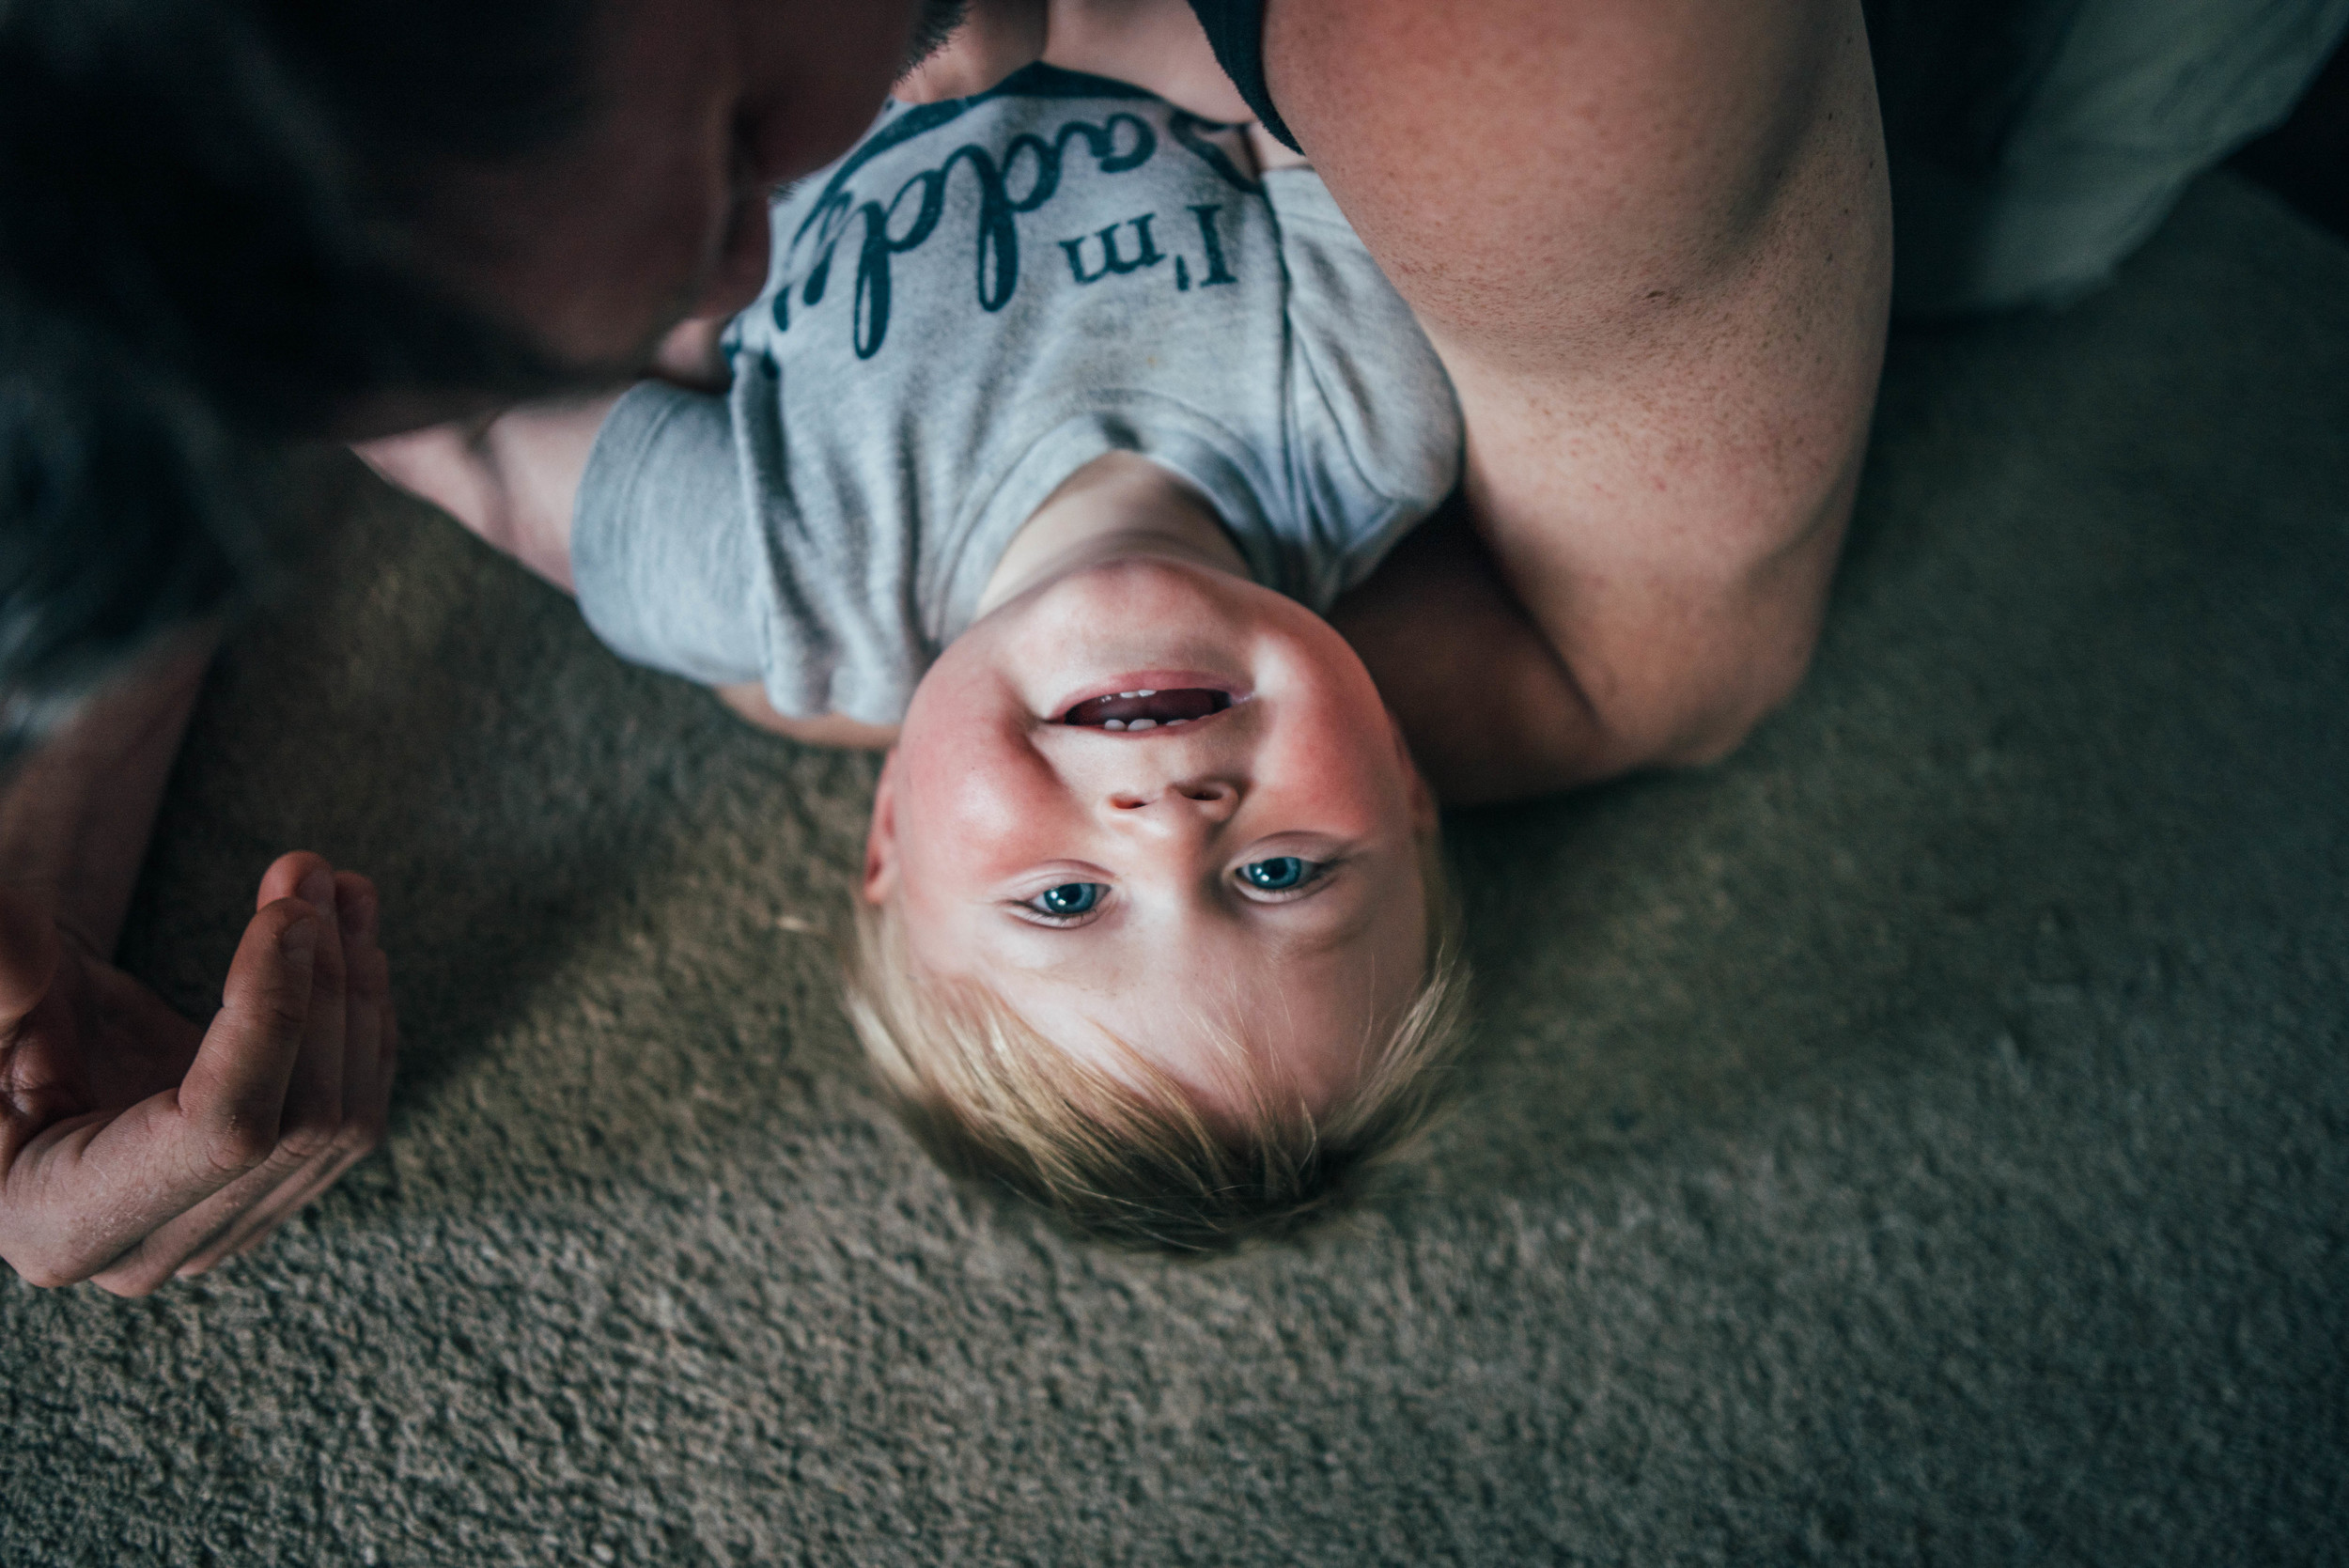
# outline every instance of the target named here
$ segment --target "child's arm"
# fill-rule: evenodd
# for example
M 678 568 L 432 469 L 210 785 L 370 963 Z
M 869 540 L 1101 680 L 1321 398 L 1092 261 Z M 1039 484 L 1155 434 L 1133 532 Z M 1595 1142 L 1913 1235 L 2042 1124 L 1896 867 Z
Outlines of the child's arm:
M 1684 766 L 1719 760 L 1744 736 L 1741 722 L 1697 749 L 1628 753 L 1609 731 L 1601 703 L 1612 693 L 1599 692 L 1535 616 L 1456 497 L 1390 552 L 1368 580 L 1339 601 L 1329 617 L 1360 654 L 1403 728 L 1422 770 L 1445 805 L 1477 805 L 1540 796 L 1651 766 Z M 1747 625 L 1786 624 L 1807 643 L 1826 575 L 1797 551 L 1781 581 L 1766 576 Z M 1644 654 L 1666 668 L 1691 656 L 1672 644 L 1705 635 L 1701 615 L 1659 614 L 1646 625 L 1618 628 L 1615 653 Z
M 386 480 L 442 507 L 471 532 L 567 592 L 574 591 L 568 551 L 577 492 L 599 430 L 625 389 L 586 397 L 531 403 L 470 421 L 434 427 L 358 444 L 353 451 Z M 648 372 L 689 390 L 723 393 L 731 376 L 719 346 L 725 318 L 692 318 L 673 329 L 655 350 Z
M 1596 719 L 1572 673 L 1504 582 L 1500 568 L 1469 524 L 1456 499 L 1397 545 L 1369 579 L 1340 600 L 1329 617 L 1360 654 L 1401 725 L 1423 774 L 1445 805 L 1477 805 L 1546 794 L 1595 777 Z
M 367 442 L 354 450 L 385 479 L 440 506 L 474 534 L 566 592 L 574 592 L 570 557 L 572 520 L 580 486 L 599 427 L 621 394 L 610 393 L 587 400 L 530 404 L 474 422 L 438 427 Z M 833 716 L 796 720 L 775 712 L 756 682 L 713 689 L 722 702 L 749 723 L 803 743 L 856 749 L 884 749 L 894 742 L 894 728 L 863 724 Z
M 436 427 L 363 443 L 353 449 L 384 479 L 440 506 L 471 532 L 566 592 L 573 592 L 570 554 L 572 511 L 597 432 L 620 395 L 613 392 L 586 400 L 531 404 L 483 419 Z

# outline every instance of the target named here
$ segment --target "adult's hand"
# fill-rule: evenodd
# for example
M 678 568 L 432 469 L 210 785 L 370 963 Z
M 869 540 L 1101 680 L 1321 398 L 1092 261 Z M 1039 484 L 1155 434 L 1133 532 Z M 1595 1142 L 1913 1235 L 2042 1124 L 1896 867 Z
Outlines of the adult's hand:
M 191 1023 L 50 917 L 39 901 L 0 889 L 0 1257 L 37 1285 L 56 1286 L 89 1279 L 115 1295 L 140 1296 L 258 1243 L 381 1141 L 397 1042 L 385 959 L 377 943 L 377 897 L 368 880 L 307 853 L 284 856 L 269 869 L 227 978 L 222 1007 L 206 1029 Z

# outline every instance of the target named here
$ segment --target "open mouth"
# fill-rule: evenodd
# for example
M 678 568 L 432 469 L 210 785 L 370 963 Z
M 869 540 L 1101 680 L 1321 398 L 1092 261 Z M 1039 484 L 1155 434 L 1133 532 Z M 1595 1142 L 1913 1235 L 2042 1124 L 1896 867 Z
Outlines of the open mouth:
M 1108 695 L 1080 703 L 1068 710 L 1061 722 L 1067 724 L 1132 733 L 1176 727 L 1213 716 L 1233 706 L 1233 698 L 1223 691 L 1208 689 L 1191 688 L 1176 690 L 1143 690 Z

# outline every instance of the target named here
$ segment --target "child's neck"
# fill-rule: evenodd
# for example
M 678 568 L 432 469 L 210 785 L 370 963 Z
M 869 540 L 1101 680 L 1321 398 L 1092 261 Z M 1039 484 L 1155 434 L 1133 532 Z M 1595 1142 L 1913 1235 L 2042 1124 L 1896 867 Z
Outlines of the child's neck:
M 981 596 L 976 613 L 983 615 L 1018 596 L 1071 573 L 1127 557 L 1148 555 L 1177 560 L 1244 577 L 1248 574 L 1245 561 L 1210 505 L 1191 487 L 1157 463 L 1130 453 L 1114 452 L 1093 460 L 1069 477 L 1023 525 L 999 561 Z

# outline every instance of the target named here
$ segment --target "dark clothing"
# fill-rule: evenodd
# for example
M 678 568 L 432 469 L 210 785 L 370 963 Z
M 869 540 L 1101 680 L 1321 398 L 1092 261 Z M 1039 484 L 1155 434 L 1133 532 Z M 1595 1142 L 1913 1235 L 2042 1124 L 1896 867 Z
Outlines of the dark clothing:
M 1293 150 L 1301 150 L 1271 101 L 1266 81 L 1262 49 L 1263 0 L 1189 0 L 1209 38 L 1216 55 L 1264 129 Z

